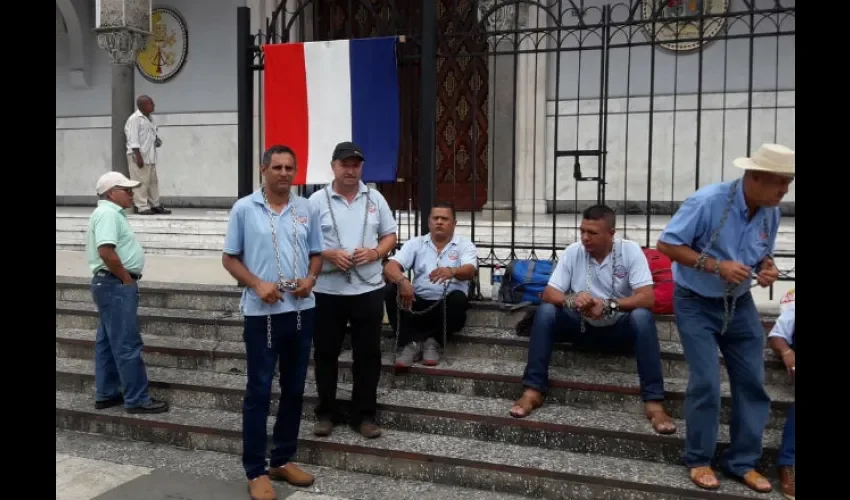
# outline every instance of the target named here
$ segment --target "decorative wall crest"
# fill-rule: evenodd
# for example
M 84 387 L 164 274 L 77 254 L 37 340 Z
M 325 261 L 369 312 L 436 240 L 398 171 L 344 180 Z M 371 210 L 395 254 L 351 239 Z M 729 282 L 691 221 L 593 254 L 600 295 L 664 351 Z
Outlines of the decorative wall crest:
M 179 12 L 174 9 L 166 7 L 152 8 L 151 17 L 151 28 L 152 32 L 145 47 L 139 53 L 136 60 L 136 66 L 144 78 L 155 83 L 163 83 L 174 77 L 185 64 L 188 50 L 188 34 L 186 21 Z
M 654 23 L 649 21 L 644 27 L 648 37 L 652 37 L 652 32 L 655 31 L 655 40 L 662 43 L 658 45 L 670 51 L 692 51 L 698 49 L 704 44 L 708 42 L 721 31 L 725 22 L 723 18 L 704 18 L 701 24 L 700 20 L 680 20 L 684 18 L 698 16 L 702 11 L 706 14 L 725 14 L 729 8 L 729 0 L 642 0 L 642 15 L 644 20 L 651 21 L 655 12 L 661 9 Z M 702 25 L 703 41 L 697 40 Z

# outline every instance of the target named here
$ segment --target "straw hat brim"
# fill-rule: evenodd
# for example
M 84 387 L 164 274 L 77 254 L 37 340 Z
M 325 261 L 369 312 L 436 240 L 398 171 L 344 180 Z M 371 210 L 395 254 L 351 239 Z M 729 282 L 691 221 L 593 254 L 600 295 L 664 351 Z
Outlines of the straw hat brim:
M 747 157 L 741 157 L 733 159 L 732 165 L 736 167 L 745 170 L 751 170 L 768 172 L 782 175 L 793 176 L 796 174 L 792 165 L 790 169 L 779 169 L 766 167 L 756 162 L 751 158 Z

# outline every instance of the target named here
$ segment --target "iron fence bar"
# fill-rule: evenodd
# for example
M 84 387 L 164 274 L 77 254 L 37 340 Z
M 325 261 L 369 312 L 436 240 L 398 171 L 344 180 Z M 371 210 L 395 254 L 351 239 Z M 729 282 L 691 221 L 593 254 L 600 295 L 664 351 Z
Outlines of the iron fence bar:
M 437 50 L 437 15 L 436 0 L 422 0 L 422 37 L 421 54 L 420 121 L 419 178 L 419 211 L 421 215 L 421 234 L 427 233 L 430 208 L 433 204 L 435 196 L 436 164 L 435 160 L 436 148 L 436 103 L 437 99 L 436 80 L 437 68 L 436 64 Z
M 236 29 L 237 43 L 237 171 L 237 193 L 239 198 L 249 195 L 253 190 L 252 154 L 253 130 L 253 92 L 254 70 L 252 66 L 254 52 L 253 47 L 254 42 L 251 34 L 250 19 L 250 7 L 237 7 L 237 25 Z
M 647 165 L 646 212 L 645 245 L 650 246 L 652 191 L 653 146 L 654 121 L 655 109 L 655 78 L 656 50 L 650 50 L 649 91 L 648 130 Z M 657 34 L 654 23 L 650 37 L 655 40 Z
M 695 152 L 695 191 L 699 189 L 700 185 L 701 147 L 702 121 L 702 104 L 703 82 L 703 73 L 704 51 L 700 50 L 698 56 L 697 87 L 697 107 Z M 704 37 L 704 16 L 700 16 L 699 41 L 700 46 L 702 46 Z

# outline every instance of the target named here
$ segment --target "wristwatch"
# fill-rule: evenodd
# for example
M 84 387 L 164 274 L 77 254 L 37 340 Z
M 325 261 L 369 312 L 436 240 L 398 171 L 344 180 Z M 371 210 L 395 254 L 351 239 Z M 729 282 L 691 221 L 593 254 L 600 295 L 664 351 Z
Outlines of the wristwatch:
M 618 302 L 614 299 L 609 299 L 605 307 L 605 312 L 604 310 L 606 316 L 612 316 L 618 312 L 619 312 L 619 306 Z

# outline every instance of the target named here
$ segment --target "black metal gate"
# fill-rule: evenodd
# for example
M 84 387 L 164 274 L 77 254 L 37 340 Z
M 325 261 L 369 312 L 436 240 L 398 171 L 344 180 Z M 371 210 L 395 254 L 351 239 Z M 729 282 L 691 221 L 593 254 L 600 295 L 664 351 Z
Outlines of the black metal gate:
M 239 195 L 246 195 L 252 188 L 253 151 L 262 147 L 253 132 L 254 72 L 264 69 L 260 43 L 403 35 L 400 54 L 402 127 L 398 182 L 378 186 L 399 216 L 403 240 L 425 230 L 425 215 L 435 198 L 451 200 L 465 216 L 461 223 L 478 247 L 491 250 L 489 264 L 519 256 L 554 256 L 575 238 L 578 214 L 589 203 L 606 202 L 621 214 L 646 217 L 637 230 L 621 216 L 623 237 L 641 233 L 643 245 L 652 246 L 652 215 L 673 213 L 688 194 L 700 186 L 723 179 L 732 157 L 746 155 L 761 142 L 789 142 L 782 122 L 793 119 L 795 7 L 793 1 L 757 0 L 283 0 L 259 33 L 250 33 L 249 8 L 238 8 Z

